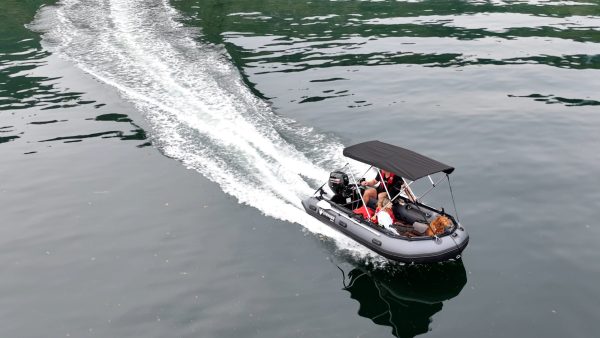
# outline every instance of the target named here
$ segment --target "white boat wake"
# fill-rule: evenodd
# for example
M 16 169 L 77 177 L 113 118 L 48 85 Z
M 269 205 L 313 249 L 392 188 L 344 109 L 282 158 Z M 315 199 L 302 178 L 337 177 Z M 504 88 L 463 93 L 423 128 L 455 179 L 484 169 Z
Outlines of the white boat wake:
M 167 0 L 100 0 L 94 1 L 62 0 L 55 6 L 42 7 L 29 28 L 42 33 L 44 47 L 56 54 L 75 63 L 78 67 L 103 82 L 117 89 L 125 99 L 133 103 L 151 125 L 153 142 L 161 151 L 218 184 L 224 192 L 274 218 L 301 224 L 308 231 L 333 239 L 339 248 L 348 251 L 359 258 L 382 259 L 373 253 L 306 214 L 299 202 L 314 191 L 306 180 L 322 181 L 329 173 L 324 169 L 343 165 L 342 144 L 295 122 L 278 116 L 246 87 L 238 71 L 221 48 L 199 42 L 197 31 L 183 26 L 177 22 L 178 13 L 170 6 Z

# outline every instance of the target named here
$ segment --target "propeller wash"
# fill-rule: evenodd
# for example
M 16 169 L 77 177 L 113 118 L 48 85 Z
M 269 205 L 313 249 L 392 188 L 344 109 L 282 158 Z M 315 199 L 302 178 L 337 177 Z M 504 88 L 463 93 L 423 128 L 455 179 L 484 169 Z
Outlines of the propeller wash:
M 41 7 L 29 29 L 42 33 L 43 47 L 69 61 L 102 82 L 116 89 L 124 99 L 132 103 L 150 124 L 153 143 L 166 155 L 176 159 L 219 185 L 224 192 L 274 218 L 300 224 L 310 232 L 332 238 L 340 249 L 347 250 L 356 258 L 367 258 L 379 261 L 379 257 L 318 221 L 305 213 L 300 201 L 314 192 L 308 182 L 321 180 L 329 174 L 325 167 L 334 167 L 343 164 L 342 144 L 307 127 L 299 126 L 295 121 L 278 116 L 246 87 L 238 71 L 230 61 L 223 48 L 200 42 L 198 29 L 186 27 L 178 22 L 179 14 L 166 0 L 99 0 L 95 1 L 61 0 L 54 6 Z

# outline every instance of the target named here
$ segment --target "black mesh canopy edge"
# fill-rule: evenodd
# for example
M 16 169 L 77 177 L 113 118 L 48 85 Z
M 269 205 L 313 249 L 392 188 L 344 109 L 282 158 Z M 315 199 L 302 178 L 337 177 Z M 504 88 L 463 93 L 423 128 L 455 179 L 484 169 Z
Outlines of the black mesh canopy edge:
M 368 141 L 344 148 L 343 155 L 356 160 L 396 174 L 408 179 L 414 181 L 425 176 L 439 172 L 443 172 L 447 174 L 453 172 L 454 168 L 445 164 L 422 155 L 407 149 L 396 146 L 375 140 L 376 141 Z

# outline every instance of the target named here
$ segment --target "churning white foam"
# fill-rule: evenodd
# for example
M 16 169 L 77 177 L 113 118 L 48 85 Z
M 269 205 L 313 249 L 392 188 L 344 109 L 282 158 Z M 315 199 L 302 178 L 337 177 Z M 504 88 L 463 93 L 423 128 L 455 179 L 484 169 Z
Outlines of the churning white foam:
M 133 103 L 151 125 L 154 143 L 167 155 L 176 159 L 220 185 L 224 192 L 272 217 L 301 224 L 309 231 L 334 239 L 339 248 L 348 250 L 360 257 L 371 257 L 375 254 L 306 214 L 300 201 L 315 191 L 306 180 L 322 181 L 328 176 L 325 167 L 332 168 L 343 164 L 341 153 L 343 147 L 340 143 L 307 127 L 299 126 L 295 121 L 278 116 L 249 90 L 222 48 L 201 42 L 197 31 L 183 26 L 177 21 L 177 12 L 164 0 L 99 0 L 95 1 L 62 0 L 56 6 L 42 7 L 30 27 L 42 33 L 44 46 L 120 92 L 125 99 Z

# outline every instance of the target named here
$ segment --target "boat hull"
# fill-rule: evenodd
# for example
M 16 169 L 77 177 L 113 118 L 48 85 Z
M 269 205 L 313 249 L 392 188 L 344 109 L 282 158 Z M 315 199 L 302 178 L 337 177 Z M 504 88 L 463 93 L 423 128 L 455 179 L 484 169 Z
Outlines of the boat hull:
M 391 260 L 406 263 L 429 263 L 440 262 L 455 259 L 459 259 L 469 240 L 468 232 L 459 224 L 452 233 L 437 238 L 424 237 L 408 238 L 392 236 L 369 225 L 365 222 L 360 220 L 350 211 L 338 208 L 335 204 L 331 204 L 331 208 L 323 209 L 316 205 L 322 199 L 318 197 L 311 197 L 301 201 L 307 213 L 377 253 Z

